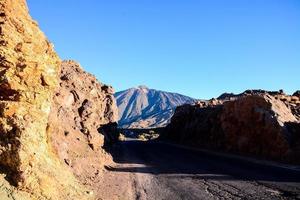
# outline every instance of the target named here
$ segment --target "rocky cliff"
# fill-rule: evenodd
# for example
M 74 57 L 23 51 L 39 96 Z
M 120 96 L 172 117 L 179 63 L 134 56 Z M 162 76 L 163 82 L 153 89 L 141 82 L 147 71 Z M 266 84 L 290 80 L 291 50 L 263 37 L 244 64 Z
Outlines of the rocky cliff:
M 48 123 L 48 129 L 51 134 L 51 141 L 56 153 L 63 163 L 71 169 L 79 180 L 84 183 L 91 181 L 96 176 L 101 176 L 100 172 L 104 164 L 108 164 L 112 162 L 110 156 L 102 148 L 105 142 L 109 143 L 113 136 L 113 132 L 109 133 L 112 136 L 104 138 L 105 133 L 102 130 L 109 126 L 116 127 L 117 115 L 118 111 L 114 97 L 114 91 L 112 87 L 99 83 L 93 75 L 85 72 L 79 64 L 73 61 L 64 61 L 62 63 L 59 75 L 59 86 L 55 91 L 51 108 L 51 111 Z
M 300 104 L 299 97 L 287 95 L 282 92 L 270 92 L 259 90 L 250 90 L 238 95 L 223 95 L 224 98 L 213 99 L 207 102 L 199 102 L 194 105 L 185 105 L 177 108 L 170 125 L 168 125 L 162 138 L 197 147 L 226 151 L 247 155 L 290 162 L 300 162 L 300 156 L 299 107 Z
M 68 77 L 68 71 L 72 71 L 75 64 L 64 63 L 61 71 L 61 61 L 53 49 L 52 45 L 40 30 L 36 22 L 32 20 L 28 13 L 28 9 L 25 0 L 0 0 L 0 7 L 0 164 L 1 172 L 0 181 L 2 186 L 0 190 L 0 199 L 88 199 L 93 198 L 92 192 L 85 189 L 65 163 L 76 162 L 78 157 L 84 157 L 85 151 L 81 149 L 76 149 L 72 145 L 73 140 L 69 141 L 64 140 L 60 141 L 61 129 L 67 138 L 68 132 L 73 134 L 79 129 L 83 136 L 79 138 L 80 142 L 79 146 L 83 148 L 88 145 L 93 151 L 103 144 L 103 138 L 97 134 L 89 119 L 99 115 L 102 121 L 94 121 L 97 128 L 103 124 L 115 122 L 114 102 L 109 87 L 100 85 L 92 78 L 87 78 L 86 81 L 95 81 L 88 85 L 89 91 L 81 91 L 76 94 L 71 92 L 72 96 L 67 96 L 68 89 L 77 89 L 77 83 L 61 82 Z M 98 96 L 102 106 L 95 115 L 89 112 L 94 109 L 92 105 L 94 101 L 94 95 Z M 71 112 L 75 112 L 74 116 L 80 118 L 74 119 L 77 124 L 71 132 L 72 124 L 67 124 L 70 120 Z M 84 76 L 82 71 L 75 67 L 79 72 L 70 74 L 78 77 L 79 81 Z M 87 152 L 86 157 L 92 157 L 96 154 Z M 72 107 L 67 113 L 64 109 L 68 106 Z M 79 110 L 74 111 L 75 103 Z M 61 110 L 59 103 L 64 103 Z M 58 90 L 63 92 L 60 97 Z M 87 93 L 93 93 L 84 98 Z

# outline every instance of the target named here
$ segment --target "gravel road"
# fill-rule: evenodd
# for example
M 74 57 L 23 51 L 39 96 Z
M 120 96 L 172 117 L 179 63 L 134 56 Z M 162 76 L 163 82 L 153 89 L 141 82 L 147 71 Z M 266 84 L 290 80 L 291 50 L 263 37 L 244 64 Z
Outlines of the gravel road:
M 114 154 L 114 160 L 117 164 L 114 166 L 106 166 L 106 169 L 116 177 L 120 177 L 124 174 L 130 175 L 131 194 L 130 199 L 154 200 L 209 199 L 300 199 L 300 173 L 296 171 L 254 163 L 244 160 L 183 148 L 177 146 L 156 142 L 127 141 L 119 144 Z M 130 197 L 121 196 L 120 199 L 126 199 Z

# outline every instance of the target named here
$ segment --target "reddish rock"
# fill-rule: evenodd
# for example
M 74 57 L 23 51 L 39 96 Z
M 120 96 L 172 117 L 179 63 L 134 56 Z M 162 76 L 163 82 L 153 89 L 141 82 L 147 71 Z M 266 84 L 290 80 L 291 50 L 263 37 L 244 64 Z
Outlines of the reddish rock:
M 223 99 L 197 102 L 195 105 L 186 105 L 178 107 L 170 123 L 160 138 L 174 141 L 180 143 L 202 148 L 206 148 L 233 152 L 246 155 L 291 162 L 300 162 L 300 159 L 294 159 L 300 157 L 299 120 L 297 112 L 297 104 L 292 103 L 297 100 L 291 96 L 284 94 L 283 91 L 277 92 L 269 92 L 261 90 L 249 90 L 239 95 L 224 95 Z
M 283 159 L 291 151 L 288 140 L 290 136 L 285 126 L 285 123 L 290 122 L 296 122 L 296 119 L 289 108 L 281 101 L 276 99 L 270 95 L 266 94 L 267 95 L 256 95 L 246 96 L 233 101 L 229 101 L 224 104 L 223 109 L 220 115 L 222 129 L 226 137 L 226 146 L 227 150 L 242 153 L 260 156 L 270 158 L 276 158 Z
M 1 172 L 5 167 L 6 181 L 3 174 L 0 178 L 0 199 L 16 199 L 20 200 L 31 199 L 90 199 L 93 195 L 87 195 L 85 187 L 79 183 L 70 170 L 67 169 L 59 160 L 57 155 L 53 153 L 49 139 L 51 138 L 52 133 L 49 129 L 48 123 L 54 91 L 58 85 L 58 75 L 60 68 L 60 60 L 54 50 L 53 46 L 40 30 L 36 22 L 32 20 L 28 12 L 28 8 L 25 0 L 0 0 L 0 7 L 0 89 L 0 162 Z M 58 126 L 64 126 L 63 123 Z M 71 98 L 66 101 L 70 102 Z
M 69 199 L 95 199 L 92 193 L 84 186 L 90 175 L 101 169 L 104 162 L 111 162 L 110 156 L 101 148 L 104 142 L 104 136 L 98 133 L 98 127 L 117 121 L 117 110 L 113 95 L 113 91 L 111 87 L 98 83 L 94 77 L 84 72 L 76 63 L 69 61 L 62 64 L 52 45 L 40 30 L 36 22 L 30 17 L 25 0 L 0 0 L 0 7 L 0 131 L 0 166 L 1 170 L 0 183 L 0 199 L 22 200 L 35 199 L 46 200 Z M 79 177 L 80 182 L 75 178 L 74 173 Z
M 106 140 L 113 138 L 113 131 L 104 133 L 97 132 L 103 127 L 114 123 L 118 120 L 116 103 L 113 96 L 114 91 L 112 87 L 102 84 L 92 75 L 84 71 L 79 64 L 73 61 L 64 61 L 61 66 L 59 87 L 56 89 L 51 108 L 51 112 L 48 125 L 49 130 L 54 134 L 51 135 L 53 146 L 62 161 L 68 160 L 67 164 L 80 179 L 84 181 L 90 175 L 94 174 L 96 170 L 100 169 L 103 165 L 111 162 L 111 158 L 102 148 L 104 144 L 104 134 L 106 134 Z

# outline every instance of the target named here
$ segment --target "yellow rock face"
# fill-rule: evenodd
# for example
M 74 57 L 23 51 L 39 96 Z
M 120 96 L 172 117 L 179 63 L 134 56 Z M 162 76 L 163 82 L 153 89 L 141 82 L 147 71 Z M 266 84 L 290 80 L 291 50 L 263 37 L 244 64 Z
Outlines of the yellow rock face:
M 0 162 L 1 168 L 6 169 L 6 175 L 10 183 L 16 186 L 18 191 L 23 191 L 27 193 L 31 199 L 85 199 L 92 198 L 76 181 L 72 174 L 58 161 L 57 157 L 53 152 L 49 144 L 50 133 L 47 133 L 47 126 L 53 92 L 57 86 L 58 82 L 57 76 L 60 65 L 60 59 L 54 51 L 52 45 L 40 30 L 36 22 L 32 20 L 28 13 L 28 9 L 25 0 L 0 0 Z M 25 199 L 25 195 L 21 195 L 21 199 Z M 0 200 L 2 198 L 0 189 Z M 13 190 L 17 190 L 13 186 Z M 15 197 L 11 199 L 19 199 Z

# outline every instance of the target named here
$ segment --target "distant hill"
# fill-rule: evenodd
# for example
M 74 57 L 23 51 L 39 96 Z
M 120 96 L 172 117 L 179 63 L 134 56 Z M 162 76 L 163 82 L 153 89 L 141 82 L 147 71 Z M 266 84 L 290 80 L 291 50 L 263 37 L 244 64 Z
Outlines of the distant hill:
M 174 112 L 176 107 L 188 103 L 193 103 L 195 99 L 182 95 L 175 93 L 166 92 L 147 88 L 146 86 L 138 86 L 140 87 L 130 89 L 116 93 L 115 96 L 119 110 L 119 126 L 123 128 L 150 128 L 163 127 L 167 125 L 172 116 Z

